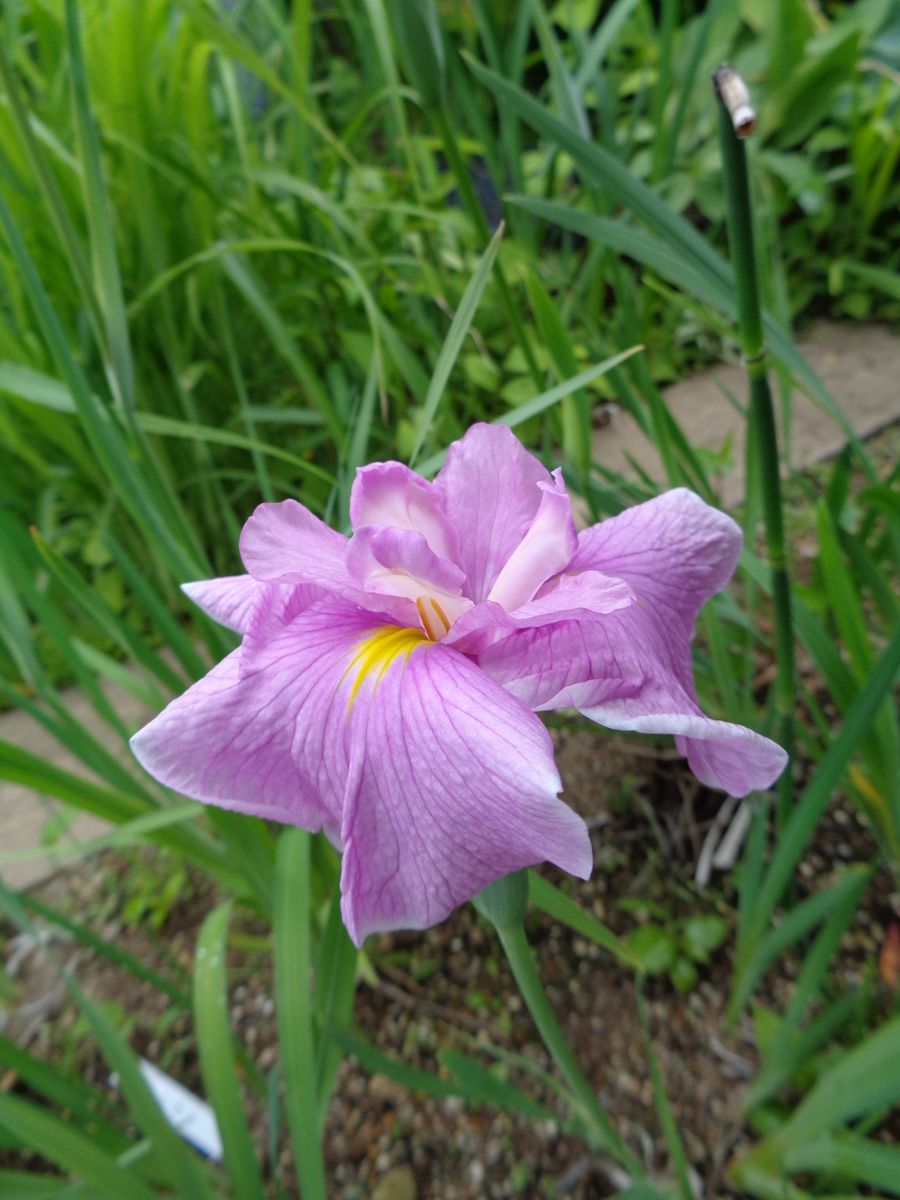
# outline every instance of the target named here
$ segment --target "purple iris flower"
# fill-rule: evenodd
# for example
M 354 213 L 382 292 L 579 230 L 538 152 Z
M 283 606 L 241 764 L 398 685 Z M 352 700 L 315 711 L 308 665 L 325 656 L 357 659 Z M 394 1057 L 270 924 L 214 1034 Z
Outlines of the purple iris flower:
M 693 685 L 690 645 L 699 606 L 728 582 L 740 551 L 741 533 L 732 519 L 680 488 L 577 533 L 560 471 L 549 473 L 505 427 L 478 424 L 452 446 L 434 483 L 395 461 L 359 469 L 351 494 L 352 537 L 335 532 L 295 500 L 260 504 L 243 529 L 239 546 L 248 574 L 185 584 L 186 594 L 215 619 L 243 635 L 240 646 L 132 738 L 136 757 L 160 782 L 201 801 L 324 832 L 342 851 L 342 913 L 357 945 L 372 931 L 431 926 L 498 877 L 546 860 L 584 879 L 591 872 L 591 847 L 585 823 L 558 798 L 561 787 L 550 738 L 536 711 L 573 707 L 608 728 L 671 734 L 700 781 L 738 796 L 770 786 L 786 765 L 785 751 L 754 731 L 703 716 Z

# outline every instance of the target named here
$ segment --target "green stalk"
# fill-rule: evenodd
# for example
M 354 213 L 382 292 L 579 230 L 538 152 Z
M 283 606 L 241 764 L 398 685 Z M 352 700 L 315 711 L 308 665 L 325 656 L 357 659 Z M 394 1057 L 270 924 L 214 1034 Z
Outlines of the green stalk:
M 731 116 L 720 96 L 719 129 L 725 179 L 727 225 L 736 285 L 740 344 L 750 390 L 749 421 L 754 435 L 746 443 L 757 456 L 755 466 L 762 493 L 768 567 L 771 571 L 775 621 L 776 664 L 775 703 L 779 740 L 789 755 L 793 754 L 795 685 L 794 674 L 794 643 L 790 586 L 786 558 L 778 444 L 773 404 L 768 381 L 768 353 L 765 345 L 754 246 L 752 216 L 745 147 L 742 140 L 736 135 Z M 781 828 L 789 815 L 792 798 L 791 772 L 789 767 L 778 782 L 777 820 Z
M 430 110 L 440 136 L 442 147 L 455 180 L 464 207 L 482 243 L 488 243 L 492 236 L 480 203 L 474 189 L 468 169 L 462 156 L 445 106 L 442 102 Z M 494 271 L 502 300 L 512 324 L 531 376 L 537 388 L 543 390 L 544 380 L 531 346 L 527 332 L 498 258 L 494 265 Z
M 672 48 L 679 17 L 679 0 L 662 0 L 659 32 L 657 41 L 660 54 L 657 81 L 652 95 L 650 120 L 654 133 L 654 142 L 652 150 L 651 182 L 655 183 L 661 178 L 667 147 L 671 144 L 672 134 L 664 119 L 665 108 L 672 89 Z
M 543 987 L 524 930 L 523 919 L 527 905 L 528 883 L 527 872 L 521 871 L 497 880 L 475 898 L 476 908 L 493 923 L 517 985 L 547 1050 L 564 1078 L 584 1118 L 595 1131 L 598 1148 L 612 1157 L 636 1178 L 642 1178 L 645 1173 L 641 1163 L 625 1144 L 601 1106 L 591 1085 L 584 1076 L 556 1018 Z
M 660 1125 L 668 1147 L 677 1182 L 681 1200 L 694 1200 L 694 1192 L 691 1184 L 689 1166 L 684 1148 L 666 1091 L 662 1074 L 655 1054 L 646 1003 L 643 992 L 643 979 L 638 975 L 635 988 L 639 1020 L 645 1041 L 645 1054 Z

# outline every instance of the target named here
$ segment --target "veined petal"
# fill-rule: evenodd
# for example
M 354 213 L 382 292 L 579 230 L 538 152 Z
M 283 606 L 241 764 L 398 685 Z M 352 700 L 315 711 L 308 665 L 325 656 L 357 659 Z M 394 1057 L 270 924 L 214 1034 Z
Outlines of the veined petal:
M 279 503 L 264 503 L 258 506 L 243 528 L 240 541 L 241 556 L 251 575 L 259 581 L 287 585 L 302 585 L 349 600 L 368 610 L 382 613 L 386 619 L 395 619 L 410 624 L 417 623 L 418 617 L 414 601 L 373 590 L 368 594 L 355 584 L 348 572 L 346 562 L 350 540 L 331 529 L 295 500 L 286 500 Z M 267 617 L 264 623 L 267 630 L 272 621 Z
M 679 752 L 685 756 L 691 769 L 698 779 L 708 786 L 722 789 L 734 796 L 743 796 L 754 790 L 762 790 L 772 786 L 788 765 L 788 756 L 780 745 L 741 726 L 719 721 L 705 721 L 703 727 L 683 725 L 681 731 L 676 731 L 675 744 Z
M 468 581 L 467 594 L 476 601 L 485 599 L 505 564 L 527 533 L 543 497 L 538 484 L 551 485 L 551 476 L 539 461 L 527 452 L 508 427 L 476 423 L 463 438 L 449 446 L 445 463 L 435 480 L 435 486 L 443 500 L 445 512 L 460 538 L 459 561 L 466 573 Z
M 216 621 L 238 633 L 244 633 L 251 618 L 262 585 L 251 576 L 246 575 L 222 577 L 185 583 L 180 587 L 190 600 Z
M 273 582 L 259 585 L 260 596 L 246 626 L 242 643 L 243 661 L 249 671 L 254 669 L 255 654 L 285 626 L 293 622 L 296 617 L 320 600 L 332 597 L 332 593 L 321 585 L 309 583 L 288 584 Z
M 592 569 L 622 578 L 632 585 L 641 602 L 685 626 L 690 637 L 696 615 L 703 602 L 727 584 L 735 568 L 742 544 L 741 530 L 728 515 L 712 507 L 688 489 L 677 488 L 580 532 L 578 549 L 569 567 L 570 572 Z
M 559 469 L 553 473 L 551 484 L 538 483 L 541 495 L 538 509 L 525 536 L 506 561 L 491 588 L 487 599 L 499 604 L 508 611 L 517 610 L 532 600 L 541 585 L 568 566 L 579 545 L 571 509 L 571 503 Z
M 594 705 L 577 707 L 585 716 L 608 728 L 638 732 L 675 735 L 676 748 L 686 757 L 693 772 L 702 783 L 737 797 L 771 787 L 786 767 L 788 758 L 784 750 L 771 740 L 743 726 L 705 717 L 693 700 L 683 698 L 680 703 L 672 698 L 655 707 L 650 696 L 638 695 L 630 698 L 616 698 Z M 668 709 L 679 707 L 681 711 L 658 711 L 664 706 Z
M 560 788 L 551 742 L 539 719 L 485 676 L 472 661 L 440 643 L 426 643 L 409 654 L 402 666 L 392 666 L 356 698 L 350 717 L 353 752 L 345 798 L 343 828 L 342 913 L 351 936 L 359 945 L 369 932 L 398 928 L 424 928 L 444 919 L 456 906 L 502 875 L 546 859 L 583 878 L 591 871 L 591 847 L 584 822 L 556 797 Z
M 636 599 L 633 588 L 625 580 L 596 571 L 583 571 L 576 575 L 563 574 L 541 590 L 536 597 L 512 613 L 523 624 L 534 625 L 550 623 L 554 616 L 558 619 L 571 617 L 586 618 L 603 615 L 630 606 Z
M 348 539 L 326 525 L 303 505 L 291 498 L 281 502 L 260 504 L 244 525 L 240 538 L 240 553 L 248 572 L 258 581 L 279 581 L 285 583 L 312 582 L 334 591 L 342 591 L 349 582 L 345 564 Z
M 576 707 L 585 696 L 595 703 L 608 695 L 629 696 L 639 692 L 647 678 L 647 663 L 638 648 L 619 636 L 616 621 L 621 612 L 615 610 L 607 617 L 589 619 L 564 619 L 524 627 L 492 640 L 484 636 L 477 653 L 479 665 L 494 680 L 533 709 Z M 470 649 L 469 641 L 463 641 L 464 648 Z
M 591 621 L 636 602 L 633 590 L 625 581 L 606 576 L 598 572 L 587 571 L 575 576 L 562 575 L 551 587 L 512 613 L 490 600 L 476 605 L 460 618 L 445 639 L 448 644 L 477 659 L 488 647 L 516 636 L 518 632 L 547 626 Z
M 639 732 L 678 735 L 676 743 L 702 782 L 738 796 L 769 787 L 783 770 L 788 758 L 778 745 L 745 727 L 706 718 L 697 702 L 692 677 L 689 639 L 639 603 L 591 623 L 582 622 L 531 630 L 488 648 L 478 659 L 483 669 L 525 703 L 539 709 L 573 707 L 605 727 Z
M 328 593 L 324 588 L 311 584 L 261 583 L 249 575 L 241 575 L 182 584 L 182 590 L 192 601 L 220 623 L 251 640 L 264 636 L 273 629 L 289 622 L 300 612 Z
M 239 673 L 239 651 L 232 654 L 133 738 L 137 758 L 160 781 L 199 800 L 327 832 L 343 849 L 343 914 L 349 931 L 358 945 L 369 932 L 393 928 L 422 928 L 439 921 L 498 876 L 547 859 L 584 878 L 591 869 L 590 841 L 584 823 L 557 798 L 561 783 L 553 761 L 552 743 L 538 718 L 487 678 L 470 659 L 403 626 L 372 625 L 372 614 L 330 597 L 311 606 L 254 652 L 251 668 Z
M 355 532 L 348 547 L 347 560 L 348 574 L 356 586 L 375 591 L 389 591 L 384 579 L 400 574 L 443 592 L 459 594 L 465 578 L 461 569 L 450 561 L 434 553 L 423 535 L 409 530 L 375 526 L 363 526 Z
M 458 538 L 443 510 L 443 499 L 434 485 L 401 463 L 390 461 L 358 468 L 350 496 L 350 517 L 354 531 L 365 525 L 386 526 L 420 533 L 436 555 L 456 563 L 458 555 Z
M 233 653 L 135 735 L 130 744 L 138 760 L 160 782 L 198 800 L 315 830 L 323 827 L 335 841 L 340 835 L 343 793 L 348 770 L 346 689 L 340 686 L 361 636 L 379 620 L 371 614 L 330 599 L 314 604 L 289 624 L 271 629 L 269 637 Z
M 786 766 L 787 754 L 773 742 L 742 726 L 707 718 L 698 707 L 693 681 L 690 645 L 696 615 L 704 601 L 728 583 L 740 552 L 742 537 L 737 524 L 686 489 L 676 489 L 582 532 L 570 570 L 593 569 L 617 575 L 633 586 L 638 602 L 591 625 L 532 632 L 528 644 L 498 643 L 479 658 L 484 669 L 528 703 L 541 709 L 573 706 L 601 724 L 614 729 L 675 734 L 677 746 L 701 781 L 737 796 L 771 786 Z

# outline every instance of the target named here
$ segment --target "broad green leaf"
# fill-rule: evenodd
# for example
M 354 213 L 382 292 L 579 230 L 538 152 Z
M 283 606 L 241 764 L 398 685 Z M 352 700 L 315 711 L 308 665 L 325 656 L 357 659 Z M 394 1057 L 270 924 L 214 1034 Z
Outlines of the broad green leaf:
M 627 950 L 641 963 L 640 970 L 649 974 L 659 974 L 673 968 L 677 954 L 677 944 L 673 932 L 651 923 L 639 927 L 630 934 L 626 940 Z
M 728 928 L 726 921 L 722 917 L 712 914 L 694 916 L 685 921 L 681 930 L 681 937 L 686 951 L 696 962 L 705 963 L 709 961 L 710 954 L 720 946 L 727 936 Z

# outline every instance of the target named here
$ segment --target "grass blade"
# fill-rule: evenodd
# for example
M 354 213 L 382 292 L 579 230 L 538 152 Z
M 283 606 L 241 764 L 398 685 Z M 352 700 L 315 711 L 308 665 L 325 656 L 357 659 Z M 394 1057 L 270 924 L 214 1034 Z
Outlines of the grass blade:
M 524 403 L 495 418 L 492 423 L 505 425 L 510 428 L 514 428 L 563 400 L 601 376 L 613 370 L 624 361 L 643 350 L 643 346 L 634 346 L 610 358 L 583 371 L 571 379 L 559 384 Z M 432 475 L 442 464 L 446 454 L 444 450 L 436 453 L 418 465 L 419 474 Z
M 900 630 L 898 630 L 875 667 L 868 681 L 857 697 L 841 729 L 822 758 L 812 779 L 802 793 L 777 845 L 759 895 L 748 937 L 749 944 L 754 949 L 761 939 L 797 863 L 850 761 L 861 745 L 884 699 L 888 695 L 900 668 Z
M 424 400 L 412 451 L 409 458 L 410 466 L 414 465 L 433 421 L 449 377 L 473 320 L 490 275 L 504 231 L 502 223 L 489 244 L 465 290 L 442 347 Z
M 57 964 L 65 986 L 86 1018 L 108 1064 L 118 1077 L 119 1087 L 128 1106 L 130 1118 L 152 1144 L 154 1167 L 183 1195 L 202 1200 L 212 1200 L 211 1192 L 201 1166 L 192 1150 L 185 1145 L 163 1115 L 141 1072 L 137 1058 L 125 1041 L 67 970 Z M 48 1116 L 45 1120 L 54 1122 L 67 1132 L 71 1140 L 64 1143 L 67 1159 L 53 1157 L 58 1146 L 52 1140 L 51 1127 L 47 1126 L 43 1137 L 28 1141 L 29 1145 L 41 1147 L 53 1161 L 84 1176 L 90 1182 L 94 1177 L 102 1194 L 132 1200 L 132 1193 L 116 1189 L 116 1175 L 107 1173 L 106 1157 L 82 1156 L 80 1138 L 62 1122 Z M 36 935 L 35 928 L 18 899 L 0 879 L 0 904 L 7 914 L 20 928 Z M 133 1200 L 145 1200 L 150 1194 L 129 1172 L 128 1177 L 142 1192 L 133 1192 Z M 112 1185 L 108 1190 L 100 1180 L 110 1181 Z M 0 1103 L 9 1102 L 12 1098 L 0 1096 Z M 88 1175 L 86 1169 L 99 1173 Z
M 785 1156 L 784 1164 L 787 1170 L 794 1172 L 820 1172 L 853 1180 L 856 1184 L 864 1184 L 871 1188 L 879 1188 L 895 1196 L 900 1196 L 900 1148 L 857 1138 L 827 1138 L 793 1148 Z
M 753 943 L 748 943 L 738 958 L 729 1010 L 730 1019 L 734 1020 L 749 1000 L 756 985 L 771 965 L 792 945 L 807 934 L 821 921 L 830 918 L 833 912 L 841 907 L 848 894 L 856 895 L 870 873 L 866 866 L 857 866 L 848 869 L 837 881 L 794 905 L 777 926 Z M 759 924 L 756 912 L 753 917 Z
M 837 1064 L 824 1073 L 775 1137 L 778 1143 L 786 1148 L 826 1132 L 849 1120 L 875 1110 L 890 1106 L 900 1101 L 900 1016 L 896 1016 L 841 1058 Z
M 103 175 L 99 141 L 90 104 L 85 61 L 82 46 L 77 0 L 65 0 L 65 22 L 74 111 L 82 162 L 86 210 L 98 280 L 97 294 L 105 319 L 106 345 L 101 348 L 109 351 L 111 369 L 108 373 L 118 403 L 126 415 L 133 414 L 135 406 L 135 382 L 128 324 L 113 233 L 113 225 Z
M 358 959 L 358 952 L 346 932 L 340 910 L 340 891 L 335 888 L 330 904 L 317 967 L 315 1000 L 319 1034 L 318 1043 L 318 1078 L 317 1091 L 320 1108 L 320 1125 L 324 1125 L 327 1106 L 342 1057 L 341 1049 L 334 1039 L 324 1035 L 325 1028 L 349 1029 L 352 1017 Z
M 0 1126 L 29 1147 L 41 1147 L 41 1153 L 62 1169 L 84 1180 L 101 1195 L 119 1200 L 157 1200 L 155 1194 L 137 1178 L 132 1170 L 119 1165 L 113 1157 L 96 1146 L 92 1138 L 80 1132 L 63 1120 L 34 1104 L 10 1095 L 0 1093 Z
M 278 846 L 275 875 L 274 935 L 276 1008 L 288 1123 L 302 1200 L 326 1200 L 326 1183 L 319 1135 L 320 1119 L 316 1090 L 316 1050 L 313 1030 L 310 982 L 310 837 L 304 830 L 291 828 L 282 833 Z
M 215 1111 L 224 1150 L 226 1168 L 237 1200 L 258 1200 L 264 1189 L 253 1141 L 247 1124 L 239 1088 L 230 1027 L 226 969 L 227 955 L 227 935 L 232 905 L 230 901 L 215 908 L 205 920 L 197 941 L 194 975 L 194 1013 L 201 1070 L 206 1093 Z
M 641 963 L 627 949 L 620 939 L 598 920 L 565 895 L 561 890 L 534 871 L 529 871 L 529 901 L 536 908 L 604 948 L 633 970 L 641 970 Z

